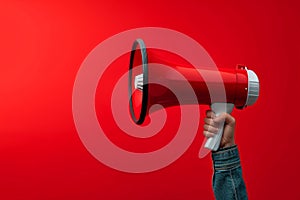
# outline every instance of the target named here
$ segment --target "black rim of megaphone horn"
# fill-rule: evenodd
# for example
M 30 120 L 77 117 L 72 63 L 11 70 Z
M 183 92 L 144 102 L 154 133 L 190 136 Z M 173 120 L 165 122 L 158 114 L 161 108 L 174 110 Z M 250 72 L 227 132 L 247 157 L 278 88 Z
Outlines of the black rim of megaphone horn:
M 129 96 L 129 101 L 130 113 L 131 117 L 136 124 L 141 124 L 144 122 L 146 115 L 147 111 L 148 97 L 148 58 L 145 44 L 143 40 L 141 39 L 136 39 L 133 44 L 130 56 L 129 75 L 129 82 L 128 86 Z M 132 70 L 134 61 L 134 57 L 138 46 L 139 44 L 140 50 L 139 48 L 142 58 L 143 79 L 142 101 L 142 105 L 139 118 L 138 119 L 136 118 L 133 106 L 132 97 L 132 78 L 133 80 L 132 74 Z

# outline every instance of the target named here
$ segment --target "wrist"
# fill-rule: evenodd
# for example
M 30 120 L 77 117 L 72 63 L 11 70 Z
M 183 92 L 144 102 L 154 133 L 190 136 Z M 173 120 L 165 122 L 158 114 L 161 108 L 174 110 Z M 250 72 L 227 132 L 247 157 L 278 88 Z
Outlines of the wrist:
M 234 141 L 232 141 L 227 143 L 226 143 L 222 146 L 220 147 L 222 148 L 226 148 L 231 147 L 236 145 Z

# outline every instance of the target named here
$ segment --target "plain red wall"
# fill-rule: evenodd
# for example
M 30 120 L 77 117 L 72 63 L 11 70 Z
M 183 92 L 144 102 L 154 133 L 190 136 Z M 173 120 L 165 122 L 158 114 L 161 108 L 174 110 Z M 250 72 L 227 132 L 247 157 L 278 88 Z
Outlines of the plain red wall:
M 213 199 L 211 184 L 212 169 L 210 155 L 201 160 L 197 156 L 202 140 L 202 122 L 197 136 L 193 144 L 179 160 L 164 169 L 146 174 L 128 174 L 108 168 L 91 156 L 80 141 L 74 125 L 72 114 L 72 90 L 76 74 L 83 60 L 96 45 L 113 35 L 128 29 L 151 26 L 170 28 L 181 32 L 195 39 L 208 51 L 218 66 L 232 68 L 241 63 L 249 65 L 259 76 L 261 83 L 261 92 L 258 102 L 253 106 L 241 111 L 234 110 L 233 114 L 237 120 L 236 140 L 240 149 L 243 171 L 250 199 L 299 199 L 299 144 L 299 85 L 300 29 L 299 22 L 300 18 L 298 1 L 253 1 L 249 2 L 233 1 L 212 1 L 208 2 L 190 1 L 109 1 L 0 1 L 0 163 L 0 199 L 190 199 Z M 203 107 L 202 112 L 208 108 Z

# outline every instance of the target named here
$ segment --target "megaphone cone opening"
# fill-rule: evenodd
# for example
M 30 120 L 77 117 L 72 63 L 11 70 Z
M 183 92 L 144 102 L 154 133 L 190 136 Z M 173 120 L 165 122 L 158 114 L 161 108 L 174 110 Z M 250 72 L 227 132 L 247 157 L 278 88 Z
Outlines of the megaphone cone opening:
M 142 124 L 145 120 L 146 115 L 147 111 L 148 99 L 148 60 L 146 48 L 144 41 L 142 39 L 138 39 L 134 41 L 131 52 L 130 56 L 129 73 L 129 82 L 128 86 L 129 96 L 129 102 L 130 114 L 133 121 L 137 124 Z M 141 106 L 138 106 L 139 101 L 138 103 L 135 99 L 134 101 L 133 90 L 136 92 L 134 86 L 137 86 L 136 74 L 133 74 L 133 68 L 136 66 L 142 66 L 142 73 L 140 77 L 142 77 L 142 85 L 140 82 L 139 85 L 142 89 L 141 94 L 141 98 L 138 98 L 138 100 L 141 100 Z M 140 53 L 140 54 L 136 53 L 139 49 Z M 140 59 L 135 59 L 140 55 Z M 138 111 L 137 108 L 141 108 Z

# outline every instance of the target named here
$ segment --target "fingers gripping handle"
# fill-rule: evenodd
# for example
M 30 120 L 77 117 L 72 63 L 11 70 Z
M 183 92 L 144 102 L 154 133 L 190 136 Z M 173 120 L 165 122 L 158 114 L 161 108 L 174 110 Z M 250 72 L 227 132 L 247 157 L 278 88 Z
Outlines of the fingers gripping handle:
M 219 148 L 223 133 L 224 129 L 224 122 L 223 122 L 218 126 L 219 130 L 217 134 L 213 137 L 208 138 L 205 144 L 205 148 L 215 151 Z M 222 113 L 226 112 L 230 114 L 232 111 L 234 107 L 234 104 L 230 103 L 213 103 L 211 106 L 212 111 L 216 114 L 216 116 L 220 115 Z

